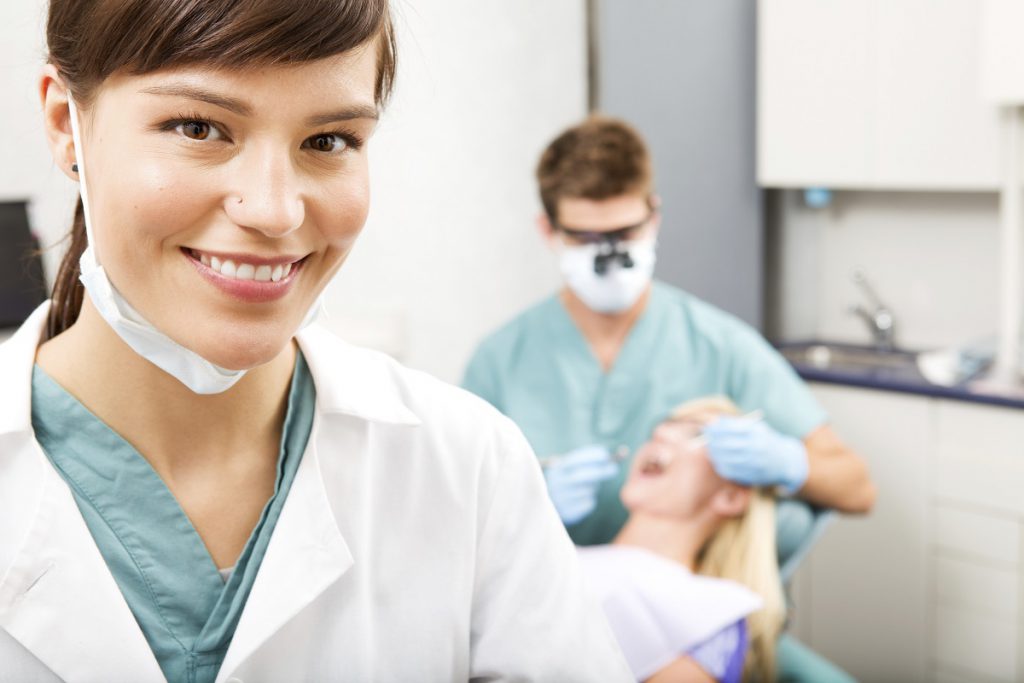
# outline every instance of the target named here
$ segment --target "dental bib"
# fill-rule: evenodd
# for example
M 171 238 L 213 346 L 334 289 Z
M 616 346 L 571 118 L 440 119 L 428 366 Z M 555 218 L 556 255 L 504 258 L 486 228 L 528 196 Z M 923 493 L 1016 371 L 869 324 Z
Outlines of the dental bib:
M 218 366 L 191 350 L 180 345 L 150 323 L 126 301 L 113 285 L 99 262 L 94 249 L 96 243 L 92 228 L 86 178 L 86 173 L 76 106 L 69 95 L 70 116 L 80 187 L 87 241 L 87 246 L 80 259 L 80 280 L 98 312 L 119 337 L 138 354 L 175 378 L 196 394 L 218 394 L 230 389 L 247 371 L 226 369 Z M 320 308 L 319 298 L 302 323 L 303 329 L 314 320 Z

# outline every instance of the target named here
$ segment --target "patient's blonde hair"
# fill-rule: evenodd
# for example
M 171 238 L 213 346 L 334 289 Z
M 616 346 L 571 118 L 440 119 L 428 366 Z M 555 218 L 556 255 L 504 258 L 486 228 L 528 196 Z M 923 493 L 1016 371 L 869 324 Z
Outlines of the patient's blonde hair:
M 698 557 L 696 571 L 700 574 L 733 580 L 744 585 L 759 595 L 764 600 L 764 607 L 747 618 L 750 646 L 744 668 L 744 681 L 775 681 L 776 661 L 776 643 L 784 624 L 786 608 L 777 562 L 776 545 L 775 499 L 767 489 L 753 489 L 748 509 L 742 515 L 725 521 L 702 549 Z M 710 397 L 687 402 L 673 412 L 673 419 L 688 419 L 705 422 L 718 415 L 739 415 L 739 409 L 725 397 Z

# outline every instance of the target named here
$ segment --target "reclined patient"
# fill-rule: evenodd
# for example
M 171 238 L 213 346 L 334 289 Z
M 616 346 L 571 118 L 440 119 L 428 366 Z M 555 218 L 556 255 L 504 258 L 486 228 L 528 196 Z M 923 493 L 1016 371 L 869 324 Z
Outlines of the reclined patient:
M 683 404 L 636 454 L 620 496 L 631 517 L 610 545 L 578 548 L 588 586 L 601 603 L 637 680 L 651 683 L 773 681 L 775 676 L 775 643 L 784 623 L 785 605 L 778 573 L 775 545 L 774 499 L 768 492 L 743 487 L 718 477 L 708 459 L 701 434 L 702 427 L 722 414 L 736 415 L 738 411 L 728 399 L 710 398 Z

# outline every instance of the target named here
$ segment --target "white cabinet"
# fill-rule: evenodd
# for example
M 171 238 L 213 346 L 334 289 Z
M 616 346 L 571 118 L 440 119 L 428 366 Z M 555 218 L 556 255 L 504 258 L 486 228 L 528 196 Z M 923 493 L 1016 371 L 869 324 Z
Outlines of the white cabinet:
M 862 182 L 870 173 L 869 147 L 864 143 L 871 137 L 865 103 L 873 101 L 872 65 L 867 36 L 871 33 L 870 2 L 841 0 L 826 2 L 818 0 L 760 0 L 758 18 L 758 113 L 758 180 L 765 186 L 852 186 Z
M 938 671 L 970 672 L 985 680 L 1018 682 L 1024 673 L 1019 654 L 1024 634 L 1022 629 L 1021 588 L 1024 584 L 1024 565 L 1021 555 L 1022 522 L 1024 518 L 1024 413 L 1014 410 L 938 401 L 936 407 L 933 500 L 933 520 L 931 559 L 935 612 L 933 658 Z
M 979 66 L 980 1 L 969 0 L 759 0 L 758 107 L 758 179 L 767 187 L 821 186 L 859 189 L 994 190 L 998 187 L 1001 158 L 998 108 L 981 98 Z
M 797 588 L 795 621 L 799 638 L 862 681 L 898 681 L 908 683 L 926 681 L 928 624 L 927 557 L 927 475 L 932 404 L 927 399 L 854 388 L 812 385 L 814 393 L 830 416 L 832 425 L 847 443 L 865 457 L 880 493 L 873 513 L 867 517 L 848 517 L 836 519 L 800 569 Z
M 880 490 L 876 509 L 869 518 L 839 518 L 804 563 L 794 583 L 796 635 L 862 681 L 973 681 L 1013 683 L 1024 677 L 1024 587 L 1024 411 L 814 383 L 812 389 L 842 437 L 866 459 Z

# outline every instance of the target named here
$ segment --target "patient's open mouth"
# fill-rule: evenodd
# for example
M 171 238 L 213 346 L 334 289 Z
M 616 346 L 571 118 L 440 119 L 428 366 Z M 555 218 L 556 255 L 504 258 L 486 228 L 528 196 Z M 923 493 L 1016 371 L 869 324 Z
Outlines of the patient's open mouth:
M 659 453 L 653 453 L 644 460 L 640 467 L 640 472 L 645 475 L 650 476 L 656 476 L 663 473 L 668 462 L 669 458 Z

